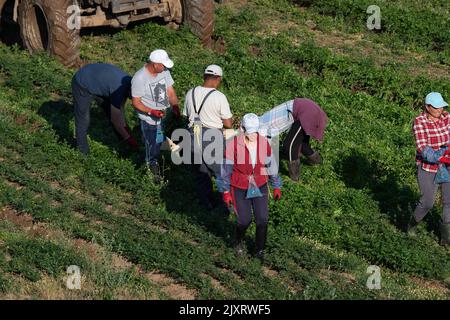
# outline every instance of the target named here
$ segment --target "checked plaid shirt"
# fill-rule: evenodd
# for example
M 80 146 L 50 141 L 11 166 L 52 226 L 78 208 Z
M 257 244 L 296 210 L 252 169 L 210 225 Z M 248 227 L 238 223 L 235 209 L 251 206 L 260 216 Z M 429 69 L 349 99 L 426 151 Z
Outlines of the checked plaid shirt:
M 294 121 L 292 114 L 293 110 L 293 106 L 294 100 L 290 100 L 286 102 L 273 108 L 261 116 L 259 117 L 260 125 L 259 133 L 265 137 L 272 138 L 290 129 Z
M 448 112 L 444 111 L 439 120 L 435 122 L 429 119 L 424 111 L 414 119 L 413 132 L 415 137 L 416 151 L 416 163 L 422 166 L 423 170 L 434 173 L 438 171 L 438 164 L 433 164 L 428 162 L 423 159 L 422 155 L 423 149 L 427 146 L 431 147 L 433 150 L 438 151 L 440 147 L 449 143 L 450 137 L 449 129 L 450 127 L 450 118 Z

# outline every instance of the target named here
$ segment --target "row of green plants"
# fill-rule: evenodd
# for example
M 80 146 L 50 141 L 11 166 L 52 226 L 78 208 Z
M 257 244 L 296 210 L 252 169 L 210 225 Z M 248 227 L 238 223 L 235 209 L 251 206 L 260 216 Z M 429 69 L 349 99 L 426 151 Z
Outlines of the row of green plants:
M 361 127 L 360 119 L 353 119 L 351 112 L 346 116 L 344 110 L 358 110 L 358 117 L 361 113 L 368 112 L 364 118 L 369 122 L 364 124 L 360 140 L 362 146 L 375 146 L 379 144 L 380 150 L 376 153 L 373 148 L 361 147 L 363 155 L 371 158 L 378 154 L 386 159 L 375 160 L 374 167 L 378 163 L 379 184 L 372 183 L 374 188 L 382 185 L 384 180 L 397 172 L 400 179 L 407 175 L 409 181 L 413 181 L 413 152 L 411 134 L 405 122 L 412 118 L 414 111 L 409 108 L 402 112 L 398 110 L 398 101 L 392 101 L 388 98 L 377 99 L 367 95 L 363 92 L 354 94 L 352 90 L 342 90 L 342 84 L 331 80 L 341 79 L 343 75 L 312 77 L 303 80 L 293 67 L 280 59 L 290 56 L 283 52 L 278 52 L 269 45 L 266 51 L 264 47 L 260 57 L 252 57 L 247 50 L 248 46 L 253 43 L 255 38 L 247 33 L 242 32 L 236 35 L 236 41 L 227 41 L 228 45 L 227 52 L 217 59 L 225 65 L 227 70 L 234 70 L 225 77 L 226 89 L 237 108 L 237 114 L 245 107 L 245 112 L 253 111 L 258 113 L 275 105 L 285 97 L 298 96 L 307 96 L 315 98 L 326 106 L 331 104 L 335 105 L 335 110 L 329 107 L 331 120 L 341 121 L 340 130 L 333 126 L 331 134 L 336 136 L 336 141 L 340 147 L 349 145 L 344 141 L 352 142 L 348 147 L 353 147 L 354 133 L 342 130 L 343 124 L 349 127 Z M 423 265 L 428 263 L 427 258 L 419 257 L 420 262 L 413 268 L 416 272 L 425 272 L 430 275 L 435 272 L 433 264 L 429 264 L 427 271 L 423 271 Z M 403 223 L 407 214 L 407 208 L 403 208 L 401 213 L 397 212 L 391 214 L 400 216 L 394 218 L 398 224 Z M 396 144 L 401 145 L 400 156 L 388 150 Z M 384 204 L 386 211 L 395 206 L 392 194 L 388 202 Z M 369 64 L 370 69 L 362 71 L 360 77 L 363 80 L 365 72 L 374 72 L 377 76 L 377 69 Z M 391 134 L 392 141 L 384 142 L 387 128 Z M 282 217 L 288 217 L 293 215 L 287 210 L 278 214 Z M 338 161 L 340 154 L 336 156 L 336 164 L 331 169 L 345 165 Z M 414 204 L 415 198 L 414 193 L 410 191 L 408 200 Z M 403 264 L 403 257 L 398 257 L 395 265 Z M 404 240 L 400 240 L 397 249 L 404 248 Z M 396 239 L 402 239 L 402 233 L 397 233 Z M 329 154 L 331 162 L 335 158 L 333 154 Z M 402 126 L 399 133 L 397 127 L 400 122 Z M 383 140 L 382 144 L 377 142 L 374 138 Z M 374 121 L 373 117 L 381 118 L 380 121 Z M 352 161 L 351 155 L 347 155 L 348 161 Z M 374 214 L 365 208 L 369 216 Z M 343 103 L 343 109 L 336 107 Z M 278 216 L 274 213 L 274 219 L 278 220 Z M 402 188 L 395 183 L 393 187 Z M 298 199 L 298 195 L 294 195 L 293 199 Z M 353 172 L 346 172 L 347 177 Z M 385 106 L 376 108 L 377 104 Z M 295 229 L 295 223 L 290 226 Z M 355 102 L 355 95 L 359 98 Z M 285 225 L 290 224 L 287 219 Z M 267 51 L 271 54 L 264 55 Z M 421 88 L 421 92 L 427 90 Z M 385 185 L 391 182 L 387 181 Z
M 295 286 L 308 287 L 307 294 L 300 292 L 296 295 L 291 293 L 276 280 L 262 276 L 257 261 L 237 261 L 222 238 L 230 231 L 230 226 L 214 230 L 213 227 L 222 224 L 217 216 L 211 218 L 211 212 L 205 212 L 184 202 L 184 209 L 189 208 L 193 211 L 185 215 L 165 211 L 158 203 L 154 204 L 147 200 L 154 195 L 146 189 L 134 197 L 131 214 L 139 220 L 113 216 L 104 209 L 106 205 L 122 201 L 122 189 L 112 186 L 90 171 L 90 163 L 79 162 L 79 155 L 68 151 L 66 146 L 60 146 L 50 131 L 28 133 L 26 128 L 13 125 L 14 117 L 2 118 L 2 156 L 5 160 L 1 161 L 3 177 L 22 186 L 20 190 L 1 184 L 2 194 L 1 202 L 16 207 L 19 211 L 31 213 L 36 221 L 44 221 L 60 228 L 72 236 L 96 241 L 104 246 L 106 238 L 112 249 L 133 262 L 138 263 L 149 271 L 158 269 L 200 290 L 199 296 L 206 298 L 225 297 L 211 288 L 198 274 L 206 273 L 218 279 L 234 292 L 226 297 L 267 298 L 375 298 L 376 292 L 364 289 L 366 263 L 353 255 L 340 255 L 326 249 L 318 249 L 311 243 L 281 236 L 274 232 L 269 243 L 270 256 L 269 264 L 292 281 Z M 351 284 L 336 276 L 335 285 L 331 285 L 317 277 L 317 272 L 325 268 L 341 272 L 356 272 L 361 275 L 356 280 L 360 285 Z M 74 196 L 69 193 L 49 187 L 51 182 L 57 181 L 63 190 L 76 187 L 73 178 L 74 174 L 82 183 L 80 190 L 90 196 Z M 233 277 L 218 271 L 218 267 L 230 269 L 244 280 L 244 284 L 240 283 Z M 151 222 L 169 230 L 167 234 L 158 232 L 148 227 Z M 198 242 L 199 249 L 186 242 L 186 235 Z M 81 219 L 73 215 L 74 210 L 84 213 L 85 218 Z M 48 164 L 48 160 L 56 158 L 66 161 Z M 52 200 L 62 203 L 60 207 L 51 207 Z M 408 294 L 398 289 L 398 298 Z M 41 148 L 29 147 L 39 142 Z M 46 170 L 50 165 L 55 166 L 54 171 Z M 182 236 L 175 234 L 175 230 L 182 232 Z M 219 251 L 219 257 L 212 257 Z
M 300 39 L 305 39 L 313 35 L 330 35 L 330 40 L 336 37 L 358 39 L 356 47 L 350 44 L 342 49 L 348 52 L 357 49 L 368 49 L 372 51 L 379 51 L 378 58 L 384 58 L 384 48 L 392 53 L 398 55 L 399 59 L 408 57 L 408 68 L 423 63 L 429 64 L 434 63 L 448 66 L 450 62 L 450 53 L 447 45 L 442 46 L 442 50 L 430 50 L 426 45 L 409 43 L 405 46 L 405 37 L 400 33 L 395 34 L 378 30 L 368 30 L 366 25 L 369 15 L 366 11 L 368 7 L 357 12 L 361 15 L 359 20 L 332 14 L 320 14 L 316 9 L 305 9 L 306 3 L 300 5 L 291 0 L 276 1 L 268 0 L 260 0 L 245 4 L 237 15 L 228 7 L 219 7 L 220 19 L 224 19 L 217 24 L 216 31 L 220 36 L 231 22 L 237 29 L 242 28 L 252 30 L 256 34 L 270 34 L 279 29 L 292 29 L 294 41 Z M 441 14 L 448 9 L 448 5 L 444 3 L 423 2 L 399 1 L 393 2 L 389 1 L 387 5 L 392 5 L 409 10 L 423 12 L 427 10 Z M 380 5 L 382 18 L 381 22 L 382 26 L 385 22 L 383 13 L 387 3 Z M 413 23 L 421 23 L 417 18 Z M 336 2 L 336 6 L 341 5 Z M 275 26 L 275 30 L 271 29 Z
M 34 235 L 30 236 L 17 226 L 4 219 L 0 224 L 0 298 L 7 294 L 10 298 L 17 294 L 22 298 L 27 294 L 29 299 L 47 299 L 51 297 L 83 299 L 118 299 L 126 293 L 137 298 L 146 298 L 157 297 L 168 298 L 165 294 L 147 280 L 134 269 L 127 269 L 119 270 L 112 267 L 112 256 L 110 252 L 98 252 L 94 260 L 87 251 L 82 251 L 67 239 L 55 238 L 51 240 L 47 237 Z M 80 267 L 81 283 L 80 291 L 66 289 L 68 277 L 67 271 L 69 266 L 76 266 Z M 47 281 L 51 278 L 57 287 L 45 288 L 38 282 Z M 50 292 L 54 289 L 58 292 Z
M 236 65 L 241 65 L 242 72 L 236 73 L 235 82 L 227 78 L 230 87 L 235 87 L 240 80 L 248 82 L 250 86 L 256 86 L 262 93 L 274 91 L 272 82 L 281 82 L 290 91 L 295 93 L 304 82 L 290 64 L 284 67 L 280 64 L 292 63 L 300 70 L 319 77 L 321 83 L 336 83 L 355 92 L 361 91 L 380 98 L 385 101 L 408 107 L 420 108 L 423 103 L 423 97 L 430 91 L 448 92 L 450 88 L 449 80 L 444 79 L 430 79 L 425 76 L 413 76 L 406 67 L 398 63 L 389 61 L 380 66 L 373 60 L 363 55 L 358 57 L 339 55 L 327 48 L 322 47 L 309 40 L 304 40 L 299 43 L 292 42 L 292 37 L 299 37 L 289 30 L 278 32 L 275 36 L 265 35 L 257 36 L 251 34 L 252 30 L 243 26 L 237 30 L 223 30 L 224 26 L 232 22 L 232 18 L 227 16 L 225 21 L 219 23 L 219 32 L 227 39 L 231 37 L 239 38 L 238 41 L 230 43 L 227 51 L 224 55 L 224 60 L 229 61 L 238 56 L 238 60 L 233 63 L 234 70 Z M 262 19 L 245 7 L 239 15 L 258 22 Z M 251 46 L 259 49 L 256 57 L 251 54 Z M 283 72 L 276 72 L 278 68 L 284 68 Z M 264 76 L 265 73 L 272 73 L 271 77 Z M 305 79 L 311 82 L 316 79 Z M 247 67 L 252 64 L 252 68 Z
M 183 217 L 172 217 L 163 211 L 154 207 L 149 207 L 148 201 L 143 199 L 138 201 L 135 211 L 145 213 L 137 216 L 146 224 L 135 222 L 131 219 L 114 217 L 107 213 L 104 208 L 105 203 L 92 202 L 82 199 L 75 199 L 64 193 L 50 188 L 48 182 L 43 182 L 42 176 L 33 178 L 29 173 L 42 173 L 39 168 L 44 159 L 40 158 L 43 154 L 32 150 L 29 154 L 24 154 L 24 161 L 14 164 L 9 158 L 6 163 L 2 163 L 2 169 L 7 179 L 25 187 L 18 192 L 10 187 L 2 186 L 3 196 L 2 201 L 12 205 L 22 211 L 32 213 L 36 221 L 44 221 L 55 224 L 73 236 L 84 238 L 103 244 L 103 238 L 109 238 L 114 250 L 119 252 L 129 260 L 140 264 L 150 271 L 156 269 L 160 270 L 202 289 L 206 297 L 221 297 L 213 295 L 211 288 L 205 288 L 205 284 L 199 275 L 203 272 L 208 272 L 229 285 L 234 282 L 237 287 L 236 292 L 247 294 L 251 297 L 257 293 L 252 293 L 251 287 L 241 287 L 236 281 L 219 272 L 211 266 L 220 266 L 233 269 L 250 283 L 257 281 L 268 296 L 282 298 L 274 289 L 279 286 L 271 282 L 265 287 L 261 285 L 264 281 L 258 275 L 256 263 L 250 269 L 230 259 L 232 253 L 224 248 L 220 240 L 213 239 L 204 232 L 200 232 L 201 228 L 194 228 L 185 222 L 185 228 L 189 228 L 192 234 L 197 236 L 196 240 L 209 244 L 212 248 L 197 248 L 185 242 L 185 238 L 176 235 L 170 231 L 165 235 L 148 227 L 148 223 L 157 221 L 161 224 L 165 223 L 164 227 L 171 230 L 175 229 L 177 225 L 183 225 Z M 342 264 L 342 259 L 334 256 L 318 255 L 314 267 L 318 267 L 317 262 L 323 268 Z M 211 261 L 213 249 L 222 252 L 223 256 L 214 262 Z M 82 211 L 87 219 L 73 219 L 73 210 Z M 60 208 L 52 208 L 49 204 L 52 198 L 62 203 Z M 93 185 L 98 178 L 87 178 L 85 182 L 86 186 Z M 101 228 L 91 227 L 93 220 L 102 221 Z M 161 220 L 157 218 L 157 213 L 164 214 L 165 219 Z M 45 196 L 36 199 L 38 191 Z M 35 159 L 35 163 L 28 161 L 29 157 Z M 7 156 L 7 152 L 3 152 L 2 157 Z M 27 169 L 21 169 L 26 163 Z M 49 156 L 57 156 L 56 152 Z M 149 196 L 146 191 L 145 198 Z M 11 141 L 9 135 L 7 140 Z M 214 248 L 217 243 L 219 247 Z
M 442 4 L 442 7 L 420 7 L 410 6 L 403 2 L 376 0 L 352 0 L 344 1 L 322 0 L 293 0 L 293 2 L 302 6 L 307 6 L 310 10 L 342 20 L 346 26 L 351 26 L 355 31 L 360 32 L 368 31 L 366 26 L 366 22 L 370 14 L 366 12 L 371 5 L 376 5 L 380 8 L 381 16 L 381 28 L 380 32 L 385 33 L 390 37 L 399 39 L 406 47 L 423 47 L 432 50 L 439 51 L 448 50 L 450 43 L 450 36 L 448 32 L 450 28 L 450 20 L 448 16 L 448 5 Z
M 285 89 L 283 93 L 287 96 L 289 90 L 295 89 L 299 91 L 298 95 L 314 97 L 315 95 L 320 97 L 322 88 L 327 87 L 327 97 L 322 97 L 317 100 L 325 105 L 334 105 L 334 109 L 328 108 L 332 120 L 350 127 L 361 126 L 351 115 L 345 116 L 338 107 L 342 102 L 347 109 L 364 109 L 370 112 L 378 110 L 374 106 L 378 100 L 369 98 L 361 93 L 361 98 L 369 101 L 355 101 L 359 104 L 354 106 L 348 104 L 355 104 L 354 96 L 351 91 L 344 91 L 336 84 L 328 84 L 324 85 L 320 78 L 302 79 L 291 66 L 266 58 L 257 59 L 256 67 L 252 69 L 255 81 L 253 83 L 254 91 L 264 90 L 269 95 L 273 89 L 274 83 L 278 83 L 279 90 Z M 380 162 L 377 174 L 380 181 L 379 185 L 391 175 L 399 170 L 411 180 L 412 172 L 410 165 L 413 151 L 408 145 L 410 132 L 395 133 L 395 126 L 373 121 L 369 113 L 367 120 L 372 122 L 366 123 L 362 131 L 368 133 L 359 139 L 362 145 L 373 145 L 380 148 L 378 152 L 386 160 Z M 134 166 L 127 165 L 127 161 L 122 159 L 114 160 L 107 156 L 108 150 L 100 147 L 91 162 L 90 166 L 96 175 L 103 176 L 111 182 L 131 191 L 141 190 L 139 180 L 142 176 L 142 172 L 133 174 Z M 345 249 L 359 251 L 359 246 L 352 247 L 359 242 L 345 243 L 341 237 L 333 236 L 339 240 L 330 240 L 334 238 L 323 232 L 319 232 L 315 229 L 321 229 L 319 224 L 314 229 L 301 227 L 306 223 L 300 213 L 292 224 L 290 218 L 293 214 L 287 210 L 281 211 L 274 210 L 274 221 L 284 226 L 291 225 L 280 229 L 284 232 L 304 233 L 313 236 L 320 236 L 322 241 L 333 244 L 340 243 Z M 243 82 L 247 81 L 245 71 L 250 70 L 250 64 L 254 63 L 255 59 L 242 57 L 237 64 L 235 59 L 228 68 L 237 70 L 236 75 L 232 73 L 227 78 L 227 85 L 234 94 L 235 101 L 245 97 L 237 95 L 241 88 Z M 400 136 L 405 151 L 409 150 L 399 163 L 399 156 L 388 151 L 389 145 L 394 144 L 391 140 L 388 145 L 376 141 L 380 139 L 385 141 L 384 132 L 387 128 L 395 136 Z M 426 275 L 442 273 L 441 269 L 435 269 L 432 264 L 427 262 L 426 258 L 418 256 L 410 265 L 406 264 L 406 271 L 418 272 Z M 335 143 L 341 146 L 352 147 L 354 133 L 339 129 L 332 123 L 330 127 L 330 134 L 335 136 Z M 329 152 L 325 148 L 324 153 L 330 160 L 333 166 L 328 168 L 328 174 L 332 174 L 337 168 L 344 167 L 341 171 L 341 175 L 345 175 L 344 179 L 350 180 L 349 176 L 354 173 L 345 171 L 346 162 L 340 161 L 341 153 Z M 395 266 L 404 265 L 401 257 L 394 257 L 386 256 L 384 263 Z M 371 158 L 377 152 L 372 149 L 356 147 L 363 152 L 361 157 Z M 393 221 L 399 223 L 404 222 L 407 213 L 406 207 L 400 212 L 391 212 L 400 216 Z M 329 223 L 327 209 L 323 209 L 319 215 L 325 224 Z M 368 258 L 376 257 L 377 261 L 381 260 L 381 254 L 370 252 L 366 252 Z M 263 76 L 268 66 L 273 74 L 271 81 Z M 298 201 L 298 192 L 294 189 L 291 196 L 293 202 Z M 371 211 L 363 208 L 367 216 L 375 216 L 375 219 L 381 219 Z M 234 53 L 238 48 L 230 47 L 229 58 L 240 53 Z M 384 204 L 388 207 L 396 207 L 391 195 L 390 201 Z M 397 245 L 399 250 L 403 250 L 405 240 L 399 240 Z M 414 203 L 415 194 L 410 192 L 408 200 Z M 259 112 L 260 108 L 256 103 L 251 111 Z M 359 229 L 354 231 L 353 237 L 361 236 Z M 349 162 L 353 161 L 350 153 L 345 161 Z M 396 238 L 401 239 L 401 232 L 396 232 Z M 272 97 L 271 105 L 275 105 L 277 101 Z M 396 106 L 391 107 L 392 113 L 396 113 Z M 274 77 L 280 77 L 279 81 L 272 82 Z M 376 188 L 376 183 L 372 182 L 372 189 Z M 369 196 L 377 190 L 369 190 Z M 372 131 L 378 132 L 374 138 Z M 389 119 L 391 115 L 387 114 L 385 118 Z M 330 151 L 334 149 L 331 143 L 330 147 Z M 338 199 L 335 204 L 340 207 Z M 330 184 L 335 188 L 337 183 Z M 406 164 L 397 166 L 395 163 Z M 313 219 L 309 222 L 314 226 Z M 46 79 L 40 79 L 43 84 Z M 349 215 L 349 212 L 344 212 L 344 215 Z M 386 152 L 391 159 L 387 159 Z M 42 56 L 35 59 L 44 59 Z M 429 266 L 423 269 L 424 264 Z M 336 98 L 336 102 L 330 100 Z M 244 102 L 243 105 L 251 105 Z M 376 161 L 371 165 L 377 165 Z M 308 173 L 304 172 L 306 178 Z M 346 141 L 352 142 L 349 145 Z M 330 89 L 334 87 L 336 91 Z M 302 89 L 301 84 L 305 85 Z M 364 179 L 363 175 L 360 179 Z M 398 186 L 394 183 L 394 187 Z
M 326 110 L 330 118 L 326 141 L 320 148 L 327 163 L 319 168 L 303 168 L 304 182 L 300 185 L 285 184 L 285 196 L 281 203 L 271 205 L 271 223 L 273 238 L 305 235 L 333 247 L 349 251 L 394 270 L 441 279 L 445 278 L 448 267 L 448 254 L 436 245 L 436 237 L 425 230 L 417 242 L 405 238 L 400 229 L 418 196 L 414 174 L 414 148 L 409 124 L 415 112 L 410 106 L 420 97 L 409 94 L 396 98 L 402 91 L 393 85 L 405 75 L 392 68 L 385 86 L 388 92 L 385 96 L 381 90 L 370 91 L 382 77 L 383 71 L 363 62 L 364 58 L 355 62 L 360 73 L 355 75 L 347 70 L 354 61 L 342 59 L 311 44 L 303 52 L 287 42 L 288 35 L 269 41 L 254 36 L 250 30 L 242 26 L 240 30 L 222 29 L 228 48 L 223 55 L 215 56 L 210 52 L 200 48 L 185 32 L 175 33 L 153 25 L 145 25 L 104 38 L 106 44 L 96 45 L 96 38 L 85 40 L 92 53 L 84 53 L 86 57 L 95 57 L 119 64 L 131 73 L 142 65 L 148 50 L 158 43 L 169 51 L 176 63 L 173 73 L 180 98 L 189 87 L 200 83 L 204 64 L 216 62 L 225 68 L 224 89 L 236 114 L 241 115 L 247 112 L 261 113 L 279 103 L 295 96 L 307 96 L 319 102 Z M 143 176 L 139 156 L 123 152 L 124 147 L 110 142 L 116 140 L 103 125 L 93 124 L 93 154 L 84 163 L 90 177 L 99 179 L 98 184 L 111 183 L 133 196 L 133 203 L 139 203 L 132 213 L 141 219 L 155 219 L 167 222 L 174 213 L 184 218 L 187 225 L 198 225 L 220 238 L 231 239 L 231 229 L 225 224 L 217 224 L 217 218 L 201 211 L 191 200 L 196 196 L 190 191 L 192 183 L 185 169 L 168 165 L 169 184 L 159 189 Z M 5 77 L 4 87 L 17 95 L 10 102 L 19 105 L 45 124 L 44 128 L 57 140 L 67 143 L 71 138 L 73 126 L 70 104 L 70 73 L 44 56 L 30 57 L 21 50 L 1 48 L 0 65 Z M 40 142 L 48 138 L 32 139 L 33 148 L 41 151 L 41 157 L 30 157 L 29 162 L 38 159 L 36 165 L 60 178 L 71 174 L 58 164 L 64 161 L 67 167 L 77 167 L 67 159 L 78 159 L 68 144 L 58 147 Z M 129 59 L 114 60 L 110 53 L 117 47 L 128 48 Z M 41 109 L 56 93 L 64 103 L 51 105 L 51 109 L 42 114 Z M 137 260 L 143 254 L 126 241 L 127 230 L 122 241 L 132 248 L 126 253 Z M 248 48 L 255 43 L 263 50 L 260 56 L 250 56 Z M 440 215 L 435 209 L 426 224 L 431 227 Z M 233 18 L 258 23 L 259 17 L 238 16 Z M 352 88 L 346 77 L 353 77 L 353 81 L 359 80 L 358 88 Z M 25 152 L 29 147 L 27 143 L 20 143 L 15 148 Z M 366 74 L 375 72 L 374 80 L 365 83 Z M 306 68 L 307 76 L 298 73 L 297 67 Z M 101 114 L 94 109 L 94 119 L 101 121 Z M 136 127 L 135 116 L 129 113 L 131 123 Z M 442 82 L 443 89 L 448 88 L 448 82 Z M 87 212 L 93 211 L 91 207 L 82 207 Z M 409 82 L 402 82 L 405 87 L 409 87 Z M 61 154 L 52 153 L 56 148 Z
M 268 90 L 266 78 L 260 77 L 270 61 L 282 56 L 310 74 L 319 76 L 322 81 L 321 85 L 327 88 L 326 97 L 327 103 L 336 100 L 335 106 L 345 103 L 339 110 L 333 110 L 331 119 L 338 120 L 339 112 L 348 113 L 349 117 L 355 116 L 354 121 L 345 118 L 346 126 L 359 131 L 359 147 L 342 141 L 353 141 L 354 134 L 344 135 L 340 132 L 333 132 L 341 150 L 348 147 L 348 152 L 340 152 L 341 160 L 335 162 L 333 169 L 346 175 L 343 180 L 352 187 L 365 189 L 377 200 L 382 211 L 390 216 L 390 220 L 402 230 L 415 204 L 415 190 L 406 185 L 400 185 L 398 181 L 409 180 L 409 184 L 416 183 L 413 179 L 413 144 L 410 128 L 410 121 L 423 103 L 423 97 L 431 91 L 449 92 L 450 82 L 443 80 L 431 80 L 424 77 L 412 77 L 402 68 L 393 63 L 378 68 L 373 61 L 367 60 L 363 57 L 350 58 L 334 54 L 328 49 L 318 47 L 312 42 L 305 42 L 297 46 L 292 43 L 289 32 L 279 33 L 273 38 L 259 39 L 253 36 L 251 44 L 259 47 L 259 63 L 252 69 L 253 81 L 262 90 Z M 381 234 L 390 225 L 371 221 L 373 214 L 358 216 L 366 219 L 367 226 L 379 226 L 379 231 L 367 228 L 368 241 L 359 234 L 357 239 L 353 238 L 353 232 L 339 227 L 347 227 L 346 220 L 353 217 L 347 213 L 335 226 L 328 221 L 330 214 L 318 215 L 314 200 L 315 189 L 309 194 L 301 198 L 311 203 L 309 219 L 300 218 L 298 223 L 293 222 L 302 214 L 292 215 L 281 213 L 277 217 L 285 217 L 286 225 L 291 228 L 299 227 L 304 232 L 319 234 L 320 240 L 335 244 L 332 239 L 335 238 L 348 249 L 357 248 L 360 253 L 365 241 L 367 251 L 373 251 L 382 237 L 375 239 L 372 233 Z M 448 256 L 444 255 L 433 263 L 427 257 L 414 254 L 416 245 L 398 235 L 390 238 L 391 246 L 370 255 L 380 262 L 402 269 L 405 261 L 412 257 L 418 263 L 414 268 L 418 272 L 434 273 L 436 264 L 447 267 Z M 303 82 L 291 72 L 283 84 L 299 88 Z M 346 200 L 355 207 L 359 193 L 345 189 Z M 343 207 L 342 200 L 335 196 L 336 202 L 326 209 L 331 210 Z M 375 207 L 371 209 L 366 206 L 366 200 L 362 198 L 361 212 L 377 211 Z M 337 189 L 336 185 L 330 185 L 330 199 Z M 349 91 L 331 89 L 337 85 L 349 89 Z M 434 212 L 435 219 L 429 223 L 436 226 L 438 213 Z M 377 142 L 384 139 L 387 133 L 391 141 Z M 429 242 L 422 248 L 425 249 L 433 243 Z M 379 151 L 375 150 L 375 145 L 379 143 Z M 270 70 L 282 67 L 278 64 Z M 319 197 L 324 197 L 324 188 Z M 429 266 L 423 270 L 424 264 Z M 339 95 L 340 99 L 333 98 Z M 346 209 L 352 210 L 351 206 Z
M 2 233 L 2 240 L 5 241 L 2 251 L 6 248 L 8 253 L 12 258 L 9 263 L 3 262 L 1 267 L 6 272 L 18 274 L 31 281 L 37 281 L 41 279 L 41 271 L 53 277 L 59 276 L 65 272 L 68 266 L 76 264 L 85 270 L 85 261 L 73 251 L 68 250 L 52 242 L 39 239 L 32 239 L 12 233 Z

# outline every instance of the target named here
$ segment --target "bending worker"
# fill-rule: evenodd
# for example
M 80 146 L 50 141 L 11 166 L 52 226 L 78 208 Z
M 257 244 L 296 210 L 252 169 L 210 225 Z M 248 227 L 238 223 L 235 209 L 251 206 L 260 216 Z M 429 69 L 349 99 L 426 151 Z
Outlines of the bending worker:
M 260 133 L 271 138 L 289 130 L 287 135 L 283 142 L 283 148 L 289 160 L 289 176 L 294 181 L 298 181 L 300 176 L 300 158 L 302 154 L 306 156 L 310 164 L 315 165 L 322 163 L 322 159 L 319 153 L 311 148 L 310 143 L 310 137 L 323 142 L 324 131 L 328 121 L 327 115 L 318 104 L 309 99 L 303 98 L 297 98 L 293 100 L 287 101 L 265 113 L 260 119 L 261 124 Z
M 103 63 L 88 64 L 76 72 L 72 80 L 72 91 L 74 102 L 75 122 L 77 146 L 80 151 L 85 155 L 89 153 L 89 147 L 87 138 L 87 134 L 90 123 L 90 108 L 92 101 L 96 101 L 105 111 L 118 134 L 135 150 L 139 149 L 136 141 L 132 136 L 129 128 L 126 123 L 124 109 L 125 102 L 130 96 L 131 80 L 131 76 L 114 65 Z

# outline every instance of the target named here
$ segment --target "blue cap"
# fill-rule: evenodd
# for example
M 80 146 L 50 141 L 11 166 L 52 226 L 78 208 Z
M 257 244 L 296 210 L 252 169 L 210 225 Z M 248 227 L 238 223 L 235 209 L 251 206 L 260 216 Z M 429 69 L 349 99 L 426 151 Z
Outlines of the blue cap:
M 434 107 L 435 108 L 440 108 L 447 107 L 448 105 L 444 100 L 441 94 L 436 92 L 432 92 L 428 94 L 425 99 L 425 103 Z

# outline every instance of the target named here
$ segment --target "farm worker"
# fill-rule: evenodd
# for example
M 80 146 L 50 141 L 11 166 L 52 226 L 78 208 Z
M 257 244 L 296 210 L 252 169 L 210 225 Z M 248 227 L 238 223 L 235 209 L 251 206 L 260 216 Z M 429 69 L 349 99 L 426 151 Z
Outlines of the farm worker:
M 268 185 L 269 180 L 273 189 L 273 198 L 278 201 L 281 197 L 281 191 L 282 181 L 276 170 L 267 169 L 274 161 L 270 145 L 267 139 L 258 133 L 259 127 L 259 119 L 257 115 L 252 113 L 244 115 L 241 124 L 243 132 L 227 142 L 225 152 L 225 161 L 222 166 L 221 177 L 217 182 L 219 191 L 223 192 L 223 200 L 229 206 L 233 205 L 237 216 L 237 223 L 235 237 L 235 252 L 238 257 L 244 254 L 244 235 L 252 220 L 252 210 L 255 217 L 256 227 L 256 257 L 264 262 L 264 252 L 267 235 L 269 190 Z
M 449 132 L 450 126 L 450 118 L 448 113 L 443 108 L 448 106 L 440 93 L 432 92 L 426 96 L 422 112 L 414 119 L 413 132 L 415 137 L 416 151 L 416 159 L 418 182 L 421 195 L 419 202 L 408 224 L 407 231 L 409 236 L 415 236 L 417 225 L 426 215 L 434 205 L 435 195 L 440 183 L 442 195 L 443 211 L 442 220 L 440 224 L 441 238 L 441 245 L 450 245 L 450 183 L 447 178 L 442 181 L 438 181 L 440 174 L 439 170 L 450 164 L 449 149 L 450 136 Z
M 298 181 L 300 176 L 300 158 L 303 153 L 308 159 L 310 164 L 315 165 L 323 163 L 319 152 L 313 150 L 310 145 L 310 137 L 323 142 L 324 131 L 328 121 L 327 115 L 318 104 L 309 99 L 303 98 L 295 98 L 297 99 L 287 101 L 280 105 L 270 110 L 260 117 L 261 126 L 260 133 L 265 136 L 271 138 L 289 130 L 286 137 L 283 142 L 283 148 L 288 157 L 288 168 L 290 178 L 294 181 Z
M 138 145 L 126 123 L 124 109 L 125 102 L 130 96 L 131 80 L 131 76 L 114 65 L 103 63 L 87 64 L 76 72 L 72 80 L 72 92 L 74 103 L 75 122 L 77 146 L 80 151 L 85 155 L 89 153 L 89 147 L 87 138 L 87 134 L 90 122 L 90 104 L 95 100 L 104 110 L 109 117 L 115 129 L 120 135 L 134 150 L 138 150 Z
M 223 71 L 221 67 L 217 65 L 208 65 L 205 70 L 203 77 L 204 81 L 202 85 L 191 89 L 186 93 L 183 115 L 187 117 L 189 122 L 188 126 L 191 133 L 191 148 L 193 152 L 194 143 L 200 143 L 198 150 L 202 151 L 201 159 L 201 163 L 194 163 L 192 166 L 196 182 L 196 191 L 201 204 L 208 209 L 213 209 L 216 205 L 213 194 L 212 176 L 217 177 L 220 173 L 220 167 L 221 163 L 215 163 L 212 161 L 206 164 L 203 152 L 211 143 L 221 143 L 223 148 L 224 141 L 209 141 L 209 139 L 203 139 L 204 135 L 208 136 L 208 131 L 218 131 L 223 138 L 221 130 L 232 128 L 232 115 L 229 103 L 225 95 L 217 89 L 221 86 L 223 75 Z
M 132 102 L 139 119 L 145 143 L 145 156 L 146 166 L 153 176 L 155 183 L 160 183 L 161 179 L 160 170 L 158 162 L 160 155 L 160 151 L 161 145 L 164 140 L 162 122 L 166 112 L 172 105 L 172 112 L 177 116 L 179 116 L 178 98 L 173 87 L 174 81 L 169 70 L 174 64 L 165 50 L 158 49 L 151 52 L 147 62 L 134 76 L 132 80 Z

